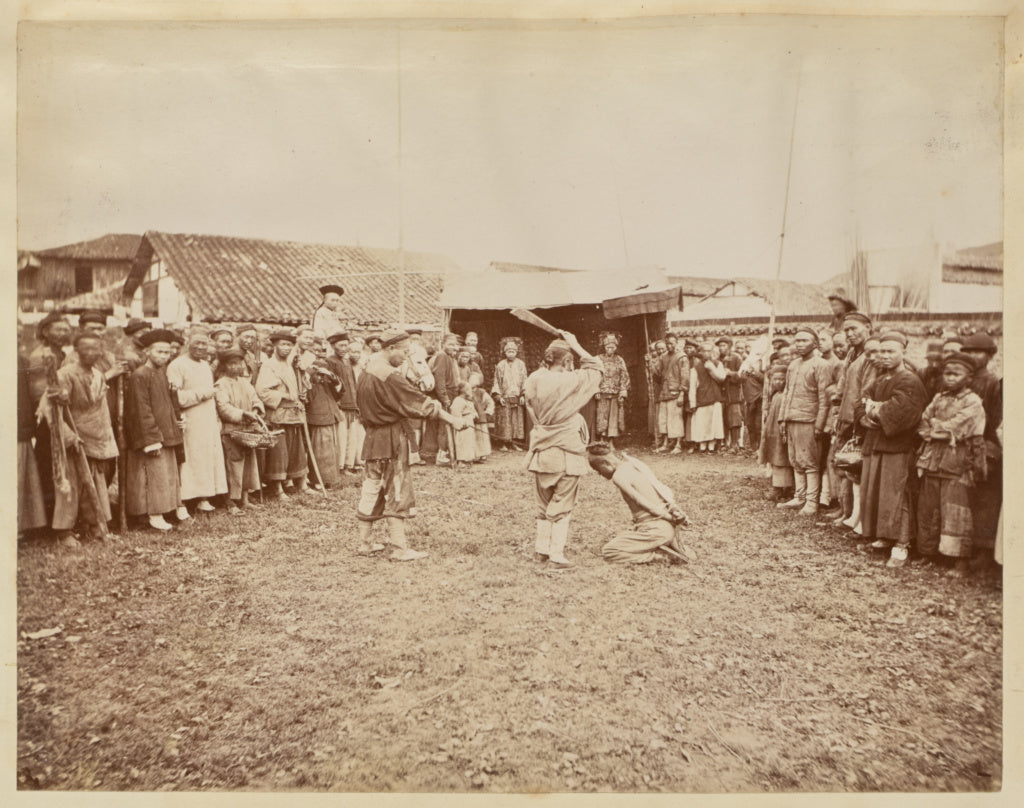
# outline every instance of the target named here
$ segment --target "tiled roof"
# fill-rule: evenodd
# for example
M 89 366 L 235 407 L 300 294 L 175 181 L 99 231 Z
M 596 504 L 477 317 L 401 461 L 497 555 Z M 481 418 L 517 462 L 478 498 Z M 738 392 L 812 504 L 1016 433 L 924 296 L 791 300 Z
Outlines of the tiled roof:
M 713 294 L 717 290 L 725 283 L 727 279 L 702 276 L 682 276 L 669 274 L 668 278 L 670 282 L 680 285 L 684 296 L 691 297 L 702 297 Z
M 732 319 L 762 315 L 770 309 L 771 303 L 775 299 L 776 315 L 781 316 L 804 316 L 810 318 L 827 318 L 831 316 L 826 290 L 821 286 L 790 281 L 779 281 L 777 296 L 775 280 L 751 278 L 738 278 L 733 281 L 720 282 L 715 294 L 703 300 L 684 306 L 682 320 L 701 320 Z M 732 294 L 747 289 L 750 294 Z M 740 288 L 727 289 L 734 283 Z
M 602 270 L 570 272 L 529 268 L 521 272 L 488 269 L 482 272 L 463 272 L 447 277 L 441 304 L 446 309 L 468 309 L 505 310 L 516 307 L 527 308 L 548 308 L 573 305 L 597 305 L 610 300 L 633 299 L 638 294 L 673 292 L 678 302 L 678 287 L 667 282 L 662 271 L 655 268 L 633 270 L 629 272 Z
M 191 307 L 196 321 L 250 321 L 293 324 L 308 321 L 322 300 L 317 287 L 334 282 L 344 287 L 343 313 L 357 323 L 399 323 L 399 251 L 387 249 L 273 241 L 232 237 L 176 234 L 148 231 L 124 290 L 130 295 L 144 277 L 154 252 L 164 261 L 168 273 Z M 459 269 L 450 259 L 440 255 L 406 252 L 404 256 L 405 278 L 405 323 L 441 323 L 441 310 L 438 304 L 445 274 Z
M 588 271 L 580 269 L 551 267 L 539 265 L 532 265 L 509 262 L 500 262 L 494 261 L 488 266 L 488 270 L 514 274 L 523 273 L 570 273 Z
M 757 295 L 770 302 L 774 300 L 778 315 L 822 316 L 831 317 L 831 309 L 827 296 L 830 292 L 819 285 L 792 281 L 778 281 L 778 293 L 776 297 L 776 281 L 760 278 L 737 278 L 736 280 Z
M 79 294 L 60 302 L 59 307 L 62 311 L 71 312 L 80 312 L 91 309 L 95 309 L 103 311 L 113 311 L 114 304 L 119 302 L 120 294 L 123 284 L 119 282 L 87 293 Z
M 1000 241 L 981 246 L 965 248 L 957 251 L 942 262 L 949 266 L 970 268 L 974 269 L 1003 270 L 1003 242 Z
M 84 260 L 130 260 L 134 258 L 138 250 L 142 236 L 129 234 L 108 234 L 96 239 L 33 252 L 38 257 Z

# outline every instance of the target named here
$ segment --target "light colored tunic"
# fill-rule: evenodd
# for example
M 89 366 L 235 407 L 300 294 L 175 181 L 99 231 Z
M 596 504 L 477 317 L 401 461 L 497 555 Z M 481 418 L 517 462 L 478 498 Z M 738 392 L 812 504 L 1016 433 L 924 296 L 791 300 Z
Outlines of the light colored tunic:
M 226 493 L 228 489 L 224 455 L 220 437 L 220 423 L 218 419 L 212 370 L 206 362 L 197 361 L 184 354 L 171 361 L 167 367 L 167 379 L 176 391 L 185 422 L 184 437 L 185 462 L 181 466 L 181 483 L 180 494 L 182 499 L 207 498 Z
M 538 507 L 538 518 L 557 521 L 568 516 L 575 505 L 578 479 L 590 469 L 585 452 L 590 435 L 585 420 L 579 411 L 597 392 L 601 379 L 601 362 L 593 358 L 582 359 L 580 370 L 555 372 L 542 367 L 529 376 L 524 387 L 527 408 L 534 423 L 530 436 L 530 446 L 527 458 L 527 469 L 534 473 Z
M 476 434 L 472 426 L 455 431 L 455 456 L 457 461 L 472 462 L 476 459 Z M 468 417 L 475 420 L 476 416 L 476 408 L 473 402 L 464 398 L 460 395 L 455 398 L 452 404 L 450 412 L 454 417 Z

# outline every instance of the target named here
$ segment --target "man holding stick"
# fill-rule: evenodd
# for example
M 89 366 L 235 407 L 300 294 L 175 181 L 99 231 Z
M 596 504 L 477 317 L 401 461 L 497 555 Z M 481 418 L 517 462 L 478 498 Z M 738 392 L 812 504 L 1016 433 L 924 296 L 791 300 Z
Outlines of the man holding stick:
M 527 469 L 533 473 L 539 509 L 536 522 L 536 553 L 541 561 L 550 561 L 553 568 L 564 569 L 574 566 L 564 555 L 571 513 L 576 501 L 579 479 L 587 470 L 586 447 L 589 442 L 588 426 L 578 410 L 598 392 L 602 378 L 602 363 L 586 351 L 571 332 L 559 331 L 563 338 L 552 341 L 545 352 L 544 365 L 529 376 L 524 389 L 527 410 L 533 422 L 527 459 Z M 580 370 L 574 370 L 573 351 L 582 358 Z
M 84 536 L 93 539 L 103 539 L 111 514 L 107 491 L 107 473 L 118 453 L 107 402 L 107 385 L 105 376 L 96 366 L 103 354 L 102 341 L 96 336 L 84 332 L 75 339 L 74 346 L 78 360 L 60 369 L 57 374 L 60 400 L 65 407 L 64 442 L 77 456 L 77 462 L 68 463 L 69 491 L 57 490 L 52 528 L 67 537 L 78 522 Z

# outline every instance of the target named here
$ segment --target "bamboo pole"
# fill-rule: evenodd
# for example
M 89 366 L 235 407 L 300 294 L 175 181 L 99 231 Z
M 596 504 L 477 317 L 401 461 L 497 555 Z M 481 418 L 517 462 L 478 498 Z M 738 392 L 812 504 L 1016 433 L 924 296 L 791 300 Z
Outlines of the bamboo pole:
M 798 72 L 791 131 L 791 132 L 782 218 L 782 224 L 780 233 L 778 258 L 770 316 L 768 336 L 769 349 L 774 336 L 776 308 L 780 287 L 783 252 L 788 210 L 788 199 L 789 199 L 797 114 L 799 106 L 799 96 L 802 73 L 802 65 L 800 72 Z M 766 352 L 766 356 L 770 356 L 770 353 Z
M 126 448 L 125 443 L 124 420 L 124 387 L 125 375 L 121 374 L 116 381 L 116 406 L 118 423 L 116 436 L 119 454 L 117 460 L 118 498 L 118 529 L 122 534 L 126 532 L 127 526 L 126 510 L 127 488 Z

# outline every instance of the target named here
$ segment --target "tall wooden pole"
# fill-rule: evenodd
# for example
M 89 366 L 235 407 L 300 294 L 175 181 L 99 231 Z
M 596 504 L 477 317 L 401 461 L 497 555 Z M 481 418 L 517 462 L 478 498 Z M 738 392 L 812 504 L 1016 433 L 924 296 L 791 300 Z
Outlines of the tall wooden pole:
M 787 218 L 794 144 L 802 69 L 798 73 L 796 88 L 787 170 L 778 258 L 770 316 L 768 336 L 769 350 L 765 355 L 770 357 L 770 347 L 774 336 L 774 332 L 777 301 L 779 297 L 782 261 Z
M 399 200 L 398 209 L 399 231 L 398 235 L 399 253 L 398 290 L 398 313 L 399 327 L 406 328 L 405 295 L 405 265 L 404 242 L 404 195 L 403 172 L 403 148 L 402 137 L 403 133 L 402 110 L 402 47 L 401 26 L 399 23 L 398 32 L 397 63 L 398 63 L 397 88 L 398 157 L 398 182 Z

